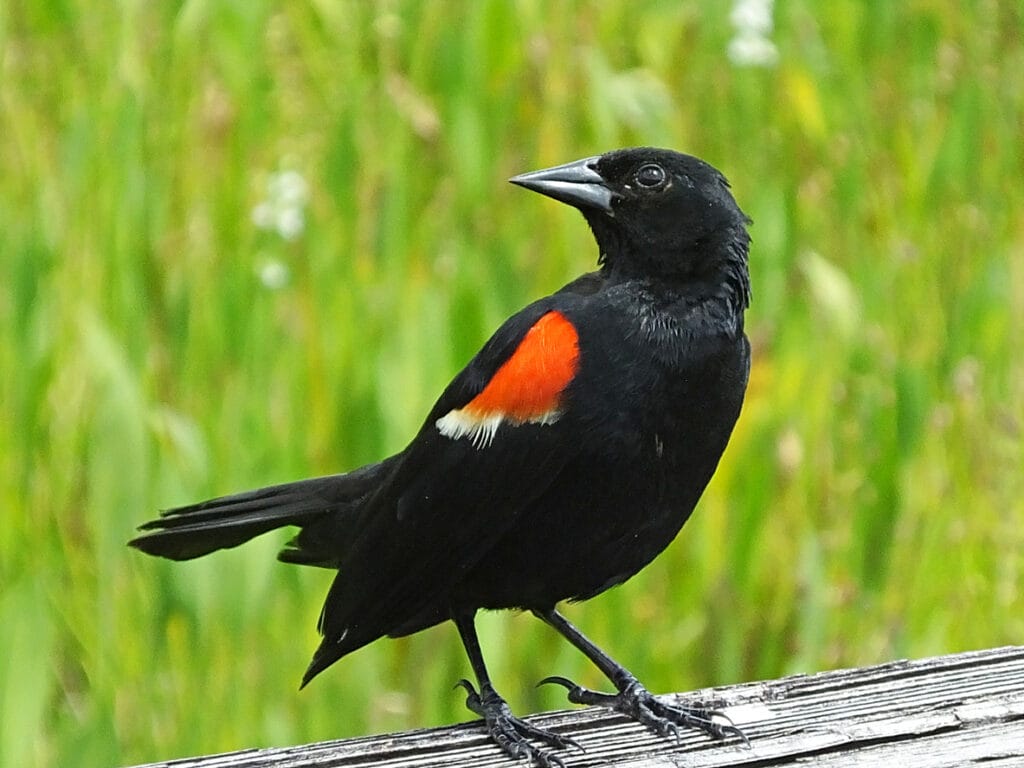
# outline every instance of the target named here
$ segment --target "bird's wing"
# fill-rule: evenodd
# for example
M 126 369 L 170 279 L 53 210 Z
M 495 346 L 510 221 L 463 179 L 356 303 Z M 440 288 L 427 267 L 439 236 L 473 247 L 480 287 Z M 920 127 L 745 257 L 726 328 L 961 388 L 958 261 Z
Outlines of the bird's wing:
M 344 557 L 323 609 L 319 627 L 324 640 L 307 672 L 304 682 L 338 658 L 397 628 L 450 589 L 514 525 L 519 515 L 549 486 L 576 448 L 559 424 L 580 365 L 577 329 L 570 320 L 573 305 L 586 297 L 569 290 L 529 306 L 505 323 L 442 394 L 391 478 L 368 503 L 360 529 Z

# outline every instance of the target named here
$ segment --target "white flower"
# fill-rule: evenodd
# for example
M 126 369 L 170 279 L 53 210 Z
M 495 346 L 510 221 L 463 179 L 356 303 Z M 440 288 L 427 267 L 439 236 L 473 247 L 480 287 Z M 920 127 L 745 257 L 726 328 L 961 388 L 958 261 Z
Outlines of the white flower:
M 746 32 L 763 35 L 770 34 L 773 29 L 772 8 L 774 0 L 736 0 L 730 15 L 730 20 L 738 33 Z
M 270 175 L 266 187 L 266 198 L 258 203 L 253 209 L 251 214 L 252 220 L 256 227 L 263 230 L 274 231 L 283 239 L 291 241 L 296 239 L 304 232 L 305 222 L 305 208 L 308 201 L 308 184 L 301 174 L 293 170 L 286 170 Z
M 274 225 L 274 210 L 270 203 L 266 201 L 262 201 L 253 208 L 251 215 L 252 220 L 256 227 L 260 229 L 272 229 Z
M 727 54 L 731 61 L 738 66 L 750 66 L 771 67 L 778 61 L 778 50 L 769 36 L 773 30 L 773 0 L 736 0 L 729 18 L 736 33 L 728 45 Z
M 281 205 L 300 207 L 304 206 L 308 198 L 308 186 L 304 178 L 295 170 L 286 170 L 271 176 L 268 182 L 268 191 L 270 198 L 278 201 Z
M 256 269 L 257 275 L 264 287 L 270 290 L 278 290 L 282 288 L 287 284 L 290 277 L 290 273 L 288 267 L 280 261 L 275 259 L 265 259 Z
M 776 47 L 770 39 L 757 35 L 739 35 L 730 41 L 727 52 L 731 61 L 738 66 L 771 67 L 778 61 L 778 52 Z
M 305 223 L 303 209 L 298 207 L 282 207 L 276 213 L 276 229 L 280 236 L 286 240 L 292 241 L 298 238 L 302 233 Z

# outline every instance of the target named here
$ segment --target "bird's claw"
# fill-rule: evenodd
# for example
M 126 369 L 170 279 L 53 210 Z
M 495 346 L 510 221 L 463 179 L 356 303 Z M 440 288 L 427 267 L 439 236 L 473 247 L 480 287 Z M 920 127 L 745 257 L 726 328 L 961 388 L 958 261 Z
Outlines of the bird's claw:
M 618 697 L 611 694 L 606 694 L 586 689 L 566 678 L 561 676 L 550 676 L 541 680 L 537 685 L 554 684 L 566 688 L 568 692 L 567 697 L 571 703 L 590 705 L 600 705 L 615 708 Z
M 474 713 L 482 716 L 480 702 L 480 697 L 475 688 L 469 680 L 462 678 L 453 686 L 453 690 L 457 689 L 461 687 L 467 692 L 466 703 L 466 707 Z
M 467 691 L 466 707 L 482 718 L 492 741 L 508 755 L 516 760 L 525 759 L 531 764 L 546 768 L 565 768 L 564 761 L 549 750 L 535 746 L 529 739 L 533 739 L 555 749 L 573 748 L 584 751 L 580 744 L 569 737 L 539 728 L 513 715 L 506 702 L 490 686 L 483 686 L 479 692 L 467 679 L 460 679 L 454 688 L 463 688 Z
M 548 676 L 539 681 L 535 686 L 538 687 L 548 684 L 556 684 L 564 687 L 571 691 L 574 688 L 578 687 L 573 681 L 561 676 Z
M 558 676 L 550 676 L 542 680 L 538 685 L 555 684 L 565 687 L 568 692 L 568 700 L 573 703 L 608 707 L 638 722 L 662 737 L 672 736 L 678 741 L 680 737 L 680 727 L 695 728 L 714 738 L 721 739 L 735 736 L 749 748 L 749 741 L 745 734 L 720 710 L 700 705 L 690 706 L 665 703 L 653 695 L 637 681 L 631 681 L 617 694 L 609 694 L 586 689 L 566 678 Z

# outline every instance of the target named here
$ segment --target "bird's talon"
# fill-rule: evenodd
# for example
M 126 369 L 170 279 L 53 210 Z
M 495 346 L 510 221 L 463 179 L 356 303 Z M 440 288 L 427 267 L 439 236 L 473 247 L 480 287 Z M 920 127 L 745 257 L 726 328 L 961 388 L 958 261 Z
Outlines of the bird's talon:
M 571 691 L 579 686 L 572 681 L 562 676 L 548 676 L 538 682 L 536 688 L 548 684 L 553 684 L 562 686 Z
M 484 717 L 484 709 L 480 694 L 476 690 L 472 683 L 465 679 L 461 679 L 453 686 L 453 690 L 463 688 L 466 692 L 465 706 L 476 715 Z
M 725 713 L 718 710 L 710 712 L 711 718 L 720 718 L 726 720 L 726 723 L 716 723 L 718 732 L 719 738 L 735 737 L 741 740 L 746 748 L 751 748 L 749 740 L 743 731 L 737 726 L 733 722 Z
M 744 747 L 748 750 L 752 748 L 750 741 L 744 732 L 736 726 L 731 726 L 725 734 L 725 736 L 731 735 L 738 738 L 742 741 Z
M 626 686 L 617 694 L 606 694 L 582 688 L 561 677 L 545 678 L 542 683 L 550 682 L 565 686 L 569 690 L 568 699 L 574 703 L 606 706 L 635 721 L 662 737 L 673 737 L 677 743 L 681 741 L 683 728 L 695 728 L 714 738 L 737 737 L 749 748 L 749 741 L 743 732 L 722 712 L 697 706 L 669 705 L 659 700 L 638 682 L 633 682 Z
M 681 739 L 680 730 L 676 724 L 668 720 L 664 725 L 664 737 L 672 736 L 678 745 Z
M 552 748 L 563 749 L 570 747 L 584 751 L 576 741 L 567 736 L 542 729 L 512 715 L 507 704 L 486 682 L 478 692 L 468 680 L 462 679 L 454 687 L 465 689 L 468 693 L 466 703 L 468 708 L 483 719 L 491 741 L 503 752 L 514 760 L 525 760 L 542 768 L 565 768 L 565 763 L 549 750 L 535 745 L 529 740 L 538 741 Z

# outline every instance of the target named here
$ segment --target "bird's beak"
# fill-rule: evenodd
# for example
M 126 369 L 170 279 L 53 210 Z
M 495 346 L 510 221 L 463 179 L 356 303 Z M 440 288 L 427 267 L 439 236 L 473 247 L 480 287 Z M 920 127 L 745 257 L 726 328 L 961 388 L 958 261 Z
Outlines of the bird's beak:
M 611 204 L 614 194 L 607 186 L 603 177 L 594 169 L 600 156 L 595 156 L 550 168 L 524 173 L 510 178 L 510 182 L 550 197 L 578 208 L 595 208 L 608 213 L 612 212 Z

